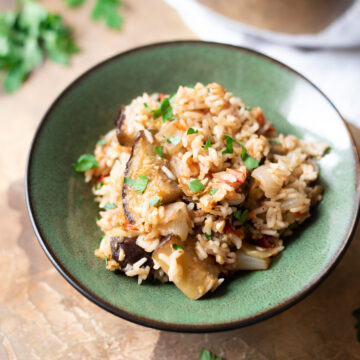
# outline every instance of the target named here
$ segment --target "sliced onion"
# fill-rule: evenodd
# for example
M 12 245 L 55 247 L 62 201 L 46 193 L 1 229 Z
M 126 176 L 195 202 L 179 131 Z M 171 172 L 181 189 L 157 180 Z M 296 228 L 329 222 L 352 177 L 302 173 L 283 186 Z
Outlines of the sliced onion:
M 240 250 L 240 251 L 237 252 L 237 259 L 236 263 L 232 265 L 231 269 L 234 270 L 264 270 L 268 269 L 271 263 L 271 259 L 269 258 L 259 258 L 248 255 Z
M 264 191 L 266 197 L 271 198 L 275 196 L 280 190 L 283 184 L 283 179 L 274 175 L 273 174 L 269 165 L 263 165 L 255 169 L 252 173 L 252 177 L 256 179 L 259 183 L 260 188 Z

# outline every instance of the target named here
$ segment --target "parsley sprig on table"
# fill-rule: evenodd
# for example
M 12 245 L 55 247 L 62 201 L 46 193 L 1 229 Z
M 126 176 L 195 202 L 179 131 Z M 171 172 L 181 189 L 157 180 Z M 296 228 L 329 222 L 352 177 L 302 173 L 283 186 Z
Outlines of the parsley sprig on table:
M 117 30 L 121 30 L 123 23 L 123 17 L 120 12 L 121 8 L 123 4 L 122 0 L 97 0 L 91 14 L 93 20 L 97 21 L 100 20 L 104 21 L 109 28 Z M 84 4 L 86 0 L 65 0 L 66 4 L 71 7 L 76 7 L 80 6 Z
M 72 54 L 76 54 L 79 50 L 72 38 L 72 30 L 66 26 L 60 15 L 50 13 L 41 5 L 33 0 L 24 0 L 17 11 L 11 11 L 0 13 L 0 73 L 5 73 L 5 77 L 3 85 L 6 92 L 10 93 L 18 89 L 33 69 L 37 67 L 44 59 L 46 55 L 53 61 L 65 65 L 67 65 Z

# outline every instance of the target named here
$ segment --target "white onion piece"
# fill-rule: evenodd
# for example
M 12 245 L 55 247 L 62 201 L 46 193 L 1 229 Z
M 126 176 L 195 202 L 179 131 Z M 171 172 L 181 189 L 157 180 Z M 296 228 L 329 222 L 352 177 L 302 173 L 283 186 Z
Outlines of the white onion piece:
M 231 269 L 234 270 L 264 270 L 268 269 L 271 263 L 271 259 L 269 258 L 258 258 L 250 256 L 241 251 L 240 251 L 238 252 L 237 253 L 237 259 L 236 263 L 232 265 Z
M 283 178 L 275 176 L 272 171 L 269 165 L 262 165 L 254 170 L 252 173 L 252 177 L 256 179 L 259 183 L 260 188 L 265 194 L 266 198 L 271 198 L 275 196 L 280 190 L 284 182 Z

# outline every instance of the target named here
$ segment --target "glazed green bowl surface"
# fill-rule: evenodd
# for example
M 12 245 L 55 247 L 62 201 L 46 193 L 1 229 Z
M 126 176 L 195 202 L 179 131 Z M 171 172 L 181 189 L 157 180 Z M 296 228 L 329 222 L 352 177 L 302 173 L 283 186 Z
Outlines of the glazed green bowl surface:
M 286 66 L 251 50 L 225 45 L 195 41 L 156 44 L 135 49 L 114 57 L 92 68 L 73 83 L 60 95 L 48 111 L 38 128 L 29 156 L 26 184 L 28 208 L 38 240 L 50 259 L 63 276 L 85 296 L 110 312 L 134 322 L 159 329 L 194 332 L 224 330 L 246 325 L 274 315 L 300 300 L 324 278 L 335 265 L 348 244 L 356 221 L 359 200 L 358 183 L 358 159 L 351 136 L 339 113 L 324 95 L 306 79 Z M 81 153 L 91 153 L 98 138 L 112 128 L 119 107 L 145 92 L 174 93 L 179 85 L 189 85 L 198 82 L 206 83 L 217 82 L 241 98 L 249 106 L 260 106 L 279 132 L 296 135 L 303 139 L 325 141 L 330 145 L 331 151 L 319 161 L 320 173 L 319 183 L 325 188 L 323 200 L 312 212 L 312 216 L 285 243 L 286 249 L 275 260 L 268 271 L 243 272 L 226 279 L 223 285 L 214 292 L 197 301 L 190 300 L 172 284 L 157 285 L 146 282 L 139 286 L 136 279 L 106 270 L 102 261 L 93 255 L 102 234 L 94 222 L 99 210 L 93 198 L 90 185 L 85 183 L 82 175 L 74 173 L 72 165 Z

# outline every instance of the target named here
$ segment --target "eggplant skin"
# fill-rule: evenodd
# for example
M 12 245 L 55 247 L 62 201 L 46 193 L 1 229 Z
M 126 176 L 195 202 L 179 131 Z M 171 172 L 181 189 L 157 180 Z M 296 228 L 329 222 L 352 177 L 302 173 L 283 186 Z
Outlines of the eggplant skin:
M 148 177 L 148 184 L 144 193 L 139 194 L 134 191 L 131 186 L 124 184 L 122 190 L 122 199 L 124 212 L 129 222 L 133 224 L 142 218 L 143 210 L 148 208 L 148 202 L 151 197 L 159 196 L 163 205 L 177 201 L 181 196 L 181 191 L 176 180 L 172 180 L 163 172 L 162 167 L 168 165 L 167 160 L 156 155 L 154 149 L 155 143 L 150 143 L 143 130 L 138 132 L 133 144 L 130 157 L 126 165 L 124 176 L 134 180 L 138 179 L 139 175 L 143 175 Z
M 119 144 L 123 146 L 131 146 L 133 141 L 125 132 L 124 127 L 125 129 L 126 123 L 125 106 L 121 106 L 116 119 L 115 122 L 116 134 Z
M 152 269 L 153 265 L 153 261 L 150 253 L 147 253 L 143 248 L 139 247 L 136 243 L 136 237 L 124 237 L 124 238 L 117 236 L 112 236 L 110 242 L 112 257 L 113 259 L 118 262 L 122 269 L 128 264 L 132 265 L 144 257 L 147 259 L 144 266 L 149 265 Z M 119 262 L 119 254 L 121 249 L 123 249 L 125 254 L 125 259 Z

